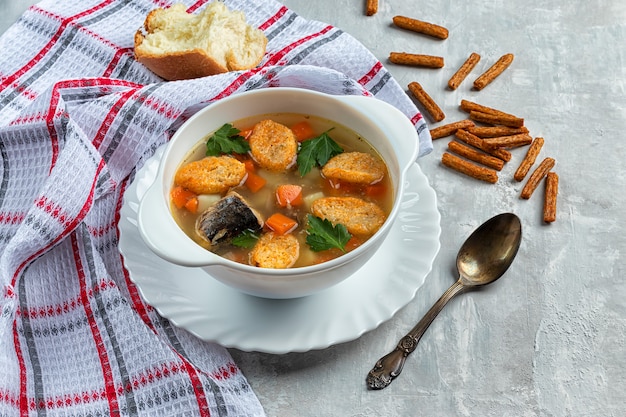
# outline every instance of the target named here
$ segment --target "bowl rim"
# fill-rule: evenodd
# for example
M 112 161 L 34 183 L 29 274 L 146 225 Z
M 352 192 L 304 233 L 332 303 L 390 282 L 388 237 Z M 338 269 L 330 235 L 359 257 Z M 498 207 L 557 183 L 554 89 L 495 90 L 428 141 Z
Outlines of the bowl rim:
M 366 254 L 371 247 L 382 242 L 390 230 L 400 208 L 401 199 L 405 186 L 404 181 L 408 170 L 412 163 L 408 163 L 404 166 L 399 166 L 398 183 L 394 185 L 393 205 L 383 224 L 366 242 L 355 249 L 331 260 L 312 265 L 280 269 L 264 268 L 232 261 L 203 248 L 186 234 L 175 221 L 165 197 L 172 185 L 165 185 L 166 181 L 172 182 L 171 178 L 165 179 L 164 173 L 167 162 L 172 150 L 181 142 L 188 127 L 198 119 L 205 117 L 217 106 L 222 106 L 234 101 L 245 100 L 248 96 L 259 95 L 267 95 L 291 93 L 307 95 L 335 101 L 350 108 L 362 117 L 368 117 L 356 104 L 363 105 L 365 100 L 373 100 L 377 105 L 402 115 L 414 133 L 414 153 L 411 158 L 412 162 L 416 160 L 418 151 L 418 137 L 414 126 L 406 115 L 402 114 L 398 109 L 387 103 L 372 96 L 344 95 L 334 95 L 310 89 L 294 87 L 271 87 L 235 93 L 225 98 L 214 101 L 198 111 L 178 127 L 170 139 L 161 158 L 156 178 L 150 187 L 161 187 L 164 197 L 161 203 L 165 205 L 170 219 L 176 226 L 179 237 L 207 252 L 207 257 L 215 258 L 214 262 L 198 265 L 199 268 L 221 266 L 249 274 L 279 278 L 284 277 L 305 276 L 335 269 Z M 383 133 L 382 137 L 389 141 L 388 135 Z M 378 151 L 378 147 L 365 139 Z M 264 114 L 256 113 L 246 117 Z M 171 262 L 178 263 L 171 259 L 167 259 Z M 139 204 L 141 206 L 146 195 Z M 179 160 L 176 165 L 180 164 Z

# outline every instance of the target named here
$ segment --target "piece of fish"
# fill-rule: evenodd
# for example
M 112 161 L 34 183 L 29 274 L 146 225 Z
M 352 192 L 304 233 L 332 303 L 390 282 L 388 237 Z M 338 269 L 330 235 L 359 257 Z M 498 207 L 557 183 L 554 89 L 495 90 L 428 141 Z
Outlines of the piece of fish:
M 239 235 L 246 230 L 258 231 L 262 228 L 264 223 L 260 215 L 256 210 L 252 209 L 242 196 L 235 192 L 230 191 L 227 195 L 203 212 L 196 221 L 196 231 L 201 237 L 212 245 L 216 245 L 226 242 Z

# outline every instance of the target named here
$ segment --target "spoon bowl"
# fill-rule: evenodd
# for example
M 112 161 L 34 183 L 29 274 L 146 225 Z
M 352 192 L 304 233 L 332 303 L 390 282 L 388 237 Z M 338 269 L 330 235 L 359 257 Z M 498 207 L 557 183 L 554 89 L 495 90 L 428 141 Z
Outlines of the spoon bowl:
M 491 218 L 476 229 L 467 239 L 459 250 L 456 260 L 457 269 L 463 285 L 468 286 L 480 286 L 492 283 L 504 274 L 515 258 L 521 242 L 521 222 L 515 214 L 509 213 L 504 213 Z
M 455 296 L 467 290 L 483 286 L 492 283 L 502 276 L 510 266 L 515 258 L 521 243 L 522 235 L 522 229 L 520 219 L 513 213 L 503 213 L 489 219 L 475 230 L 462 245 L 458 253 L 456 261 L 459 278 L 455 283 L 450 286 L 413 329 L 404 336 L 393 351 L 379 359 L 366 378 L 367 385 L 371 389 L 382 389 L 388 386 L 401 372 L 408 355 L 414 351 L 419 341 L 435 318 L 447 303 Z

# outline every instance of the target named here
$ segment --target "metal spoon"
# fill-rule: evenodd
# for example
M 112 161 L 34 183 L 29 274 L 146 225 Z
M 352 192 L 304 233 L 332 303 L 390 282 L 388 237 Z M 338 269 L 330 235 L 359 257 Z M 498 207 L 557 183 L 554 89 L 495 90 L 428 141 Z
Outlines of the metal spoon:
M 431 308 L 414 328 L 409 331 L 399 342 L 395 350 L 378 360 L 366 379 L 367 384 L 370 389 L 382 389 L 386 387 L 401 373 L 407 356 L 414 351 L 420 339 L 438 314 L 451 299 L 458 294 L 471 289 L 492 283 L 502 276 L 512 263 L 518 251 L 521 242 L 522 232 L 520 219 L 514 214 L 510 213 L 502 213 L 488 220 L 480 226 L 469 236 L 460 249 L 456 261 L 457 267 L 460 277 L 439 299 Z

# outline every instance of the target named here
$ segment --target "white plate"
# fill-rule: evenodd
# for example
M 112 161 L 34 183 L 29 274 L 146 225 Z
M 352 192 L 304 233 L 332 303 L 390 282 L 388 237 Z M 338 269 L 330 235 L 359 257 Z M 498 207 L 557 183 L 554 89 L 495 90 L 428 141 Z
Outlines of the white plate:
M 138 204 L 142 196 L 154 180 L 163 148 L 162 146 L 137 174 L 135 179 L 125 194 L 119 224 L 120 235 L 119 248 L 132 280 L 138 287 L 145 300 L 174 324 L 189 331 L 202 339 L 240 350 L 279 354 L 325 348 L 332 345 L 353 340 L 389 319 L 412 299 L 430 271 L 440 246 L 440 215 L 437 208 L 436 195 L 418 165 L 414 164 L 409 170 L 406 190 L 398 218 L 382 246 L 366 264 L 350 277 L 334 287 L 314 295 L 298 299 L 278 300 L 264 299 L 246 295 L 222 284 L 200 269 L 177 266 L 162 259 L 148 249 L 139 235 L 136 220 Z

